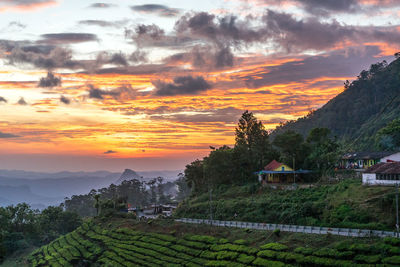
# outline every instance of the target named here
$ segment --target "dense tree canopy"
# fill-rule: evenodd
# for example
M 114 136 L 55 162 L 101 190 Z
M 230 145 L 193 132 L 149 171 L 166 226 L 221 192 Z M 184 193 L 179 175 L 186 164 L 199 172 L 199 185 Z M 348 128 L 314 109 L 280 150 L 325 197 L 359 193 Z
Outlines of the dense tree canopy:
M 400 118 L 398 118 L 389 123 L 388 125 L 378 131 L 377 138 L 378 146 L 383 149 L 386 150 L 392 151 L 396 150 L 400 150 Z
M 39 210 L 33 210 L 27 203 L 22 203 L 14 206 L 0 207 L 0 261 L 7 256 L 20 249 L 24 249 L 30 246 L 37 246 L 42 245 L 54 239 L 59 236 L 67 233 L 77 228 L 81 223 L 81 218 L 75 212 L 64 211 L 62 207 L 49 207 L 40 212 Z

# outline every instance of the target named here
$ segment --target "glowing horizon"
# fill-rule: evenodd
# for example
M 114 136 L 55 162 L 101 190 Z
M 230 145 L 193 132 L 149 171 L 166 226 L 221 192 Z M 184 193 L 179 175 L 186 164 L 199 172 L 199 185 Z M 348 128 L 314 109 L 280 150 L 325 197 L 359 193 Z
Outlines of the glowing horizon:
M 320 107 L 343 90 L 343 81 L 356 79 L 356 75 L 371 64 L 384 60 L 391 61 L 400 40 L 399 4 L 392 1 L 377 4 L 373 1 L 358 1 L 346 7 L 326 5 L 311 6 L 302 0 L 258 0 L 250 1 L 232 0 L 206 1 L 201 5 L 179 0 L 150 4 L 145 1 L 130 3 L 122 0 L 103 3 L 92 1 L 31 0 L 0 3 L 1 24 L 0 33 L 0 169 L 14 169 L 51 171 L 72 170 L 120 170 L 124 168 L 139 170 L 170 170 L 183 169 L 184 165 L 207 154 L 210 146 L 234 145 L 234 126 L 244 110 L 252 111 L 263 122 L 267 129 L 272 129 L 282 122 L 299 118 Z

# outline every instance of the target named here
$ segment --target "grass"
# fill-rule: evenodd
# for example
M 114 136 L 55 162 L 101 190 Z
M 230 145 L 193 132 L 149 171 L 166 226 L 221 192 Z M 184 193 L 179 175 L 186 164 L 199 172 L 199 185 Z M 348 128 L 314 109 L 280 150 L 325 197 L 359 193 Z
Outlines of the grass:
M 291 224 L 315 226 L 388 230 L 393 230 L 395 226 L 395 204 L 394 200 L 395 192 L 393 187 L 369 187 L 361 185 L 361 181 L 356 179 L 348 179 L 335 184 L 319 184 L 309 188 L 300 188 L 296 190 L 289 190 L 265 188 L 261 188 L 257 185 L 222 187 L 213 190 L 213 200 L 211 204 L 214 218 L 218 220 L 235 220 L 255 222 Z M 208 217 L 210 205 L 208 193 L 193 196 L 180 204 L 175 214 L 177 217 L 196 218 L 203 218 Z M 233 218 L 236 212 L 237 217 Z

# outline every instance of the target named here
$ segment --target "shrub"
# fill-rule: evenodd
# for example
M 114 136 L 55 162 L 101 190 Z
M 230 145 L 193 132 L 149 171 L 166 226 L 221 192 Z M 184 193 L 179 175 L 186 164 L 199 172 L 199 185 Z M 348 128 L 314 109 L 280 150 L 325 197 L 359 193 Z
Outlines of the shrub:
M 268 250 L 268 249 L 278 251 L 285 251 L 289 248 L 287 246 L 279 243 L 269 243 L 267 244 L 266 244 L 260 247 L 261 249 Z
M 219 251 L 221 252 L 216 252 L 216 258 L 219 260 L 234 260 L 238 257 L 238 253 L 237 252 L 225 251 Z
M 249 256 L 244 254 L 240 254 L 237 259 L 238 262 L 245 264 L 249 264 L 256 258 L 253 256 Z
M 312 255 L 314 251 L 314 249 L 312 248 L 301 247 L 297 247 L 294 251 L 294 252 L 299 253 L 305 255 Z
M 243 239 L 240 239 L 236 240 L 232 243 L 239 245 L 246 245 L 249 243 L 245 240 Z
M 400 256 L 391 256 L 393 257 L 388 257 L 383 259 L 382 262 L 384 263 L 396 265 L 400 265 Z
M 276 261 L 272 261 L 261 258 L 258 258 L 253 261 L 253 264 L 257 266 L 274 267 L 282 267 L 287 266 L 284 263 Z
M 354 257 L 354 259 L 357 263 L 358 262 L 373 264 L 377 263 L 381 260 L 381 256 L 379 255 L 358 255 Z
M 385 243 L 395 246 L 400 246 L 400 240 L 399 238 L 391 237 L 385 237 L 384 240 Z
M 277 252 L 269 250 L 264 250 L 257 253 L 257 255 L 258 257 L 271 258 L 273 259 L 276 258 Z

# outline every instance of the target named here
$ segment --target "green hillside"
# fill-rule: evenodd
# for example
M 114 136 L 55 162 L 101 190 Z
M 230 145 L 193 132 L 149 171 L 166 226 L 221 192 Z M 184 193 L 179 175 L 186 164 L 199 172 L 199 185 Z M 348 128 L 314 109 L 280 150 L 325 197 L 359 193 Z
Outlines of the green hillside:
M 336 184 L 320 184 L 306 185 L 296 190 L 261 188 L 258 184 L 243 186 L 222 186 L 213 190 L 211 206 L 214 219 L 223 220 L 232 220 L 236 212 L 236 220 L 245 221 L 304 225 L 351 228 L 384 229 L 389 230 L 395 229 L 395 189 L 391 187 L 372 187 L 362 186 L 360 180 L 354 179 L 348 179 Z M 192 218 L 209 218 L 210 209 L 209 192 L 195 195 L 181 203 L 175 213 L 177 217 Z
M 300 119 L 288 122 L 279 127 L 274 131 L 273 135 L 289 130 L 293 130 L 306 136 L 311 129 L 317 127 L 324 127 L 330 129 L 333 135 L 346 142 L 353 145 L 354 149 L 377 149 L 375 139 L 377 131 L 395 119 L 400 117 L 400 59 L 397 59 L 389 64 L 385 62 L 371 65 L 370 69 L 362 71 L 355 81 L 350 84 L 345 85 L 345 90 L 319 109 Z
M 383 266 L 394 266 L 400 264 L 400 240 L 391 238 L 371 240 L 363 239 L 351 239 L 343 238 L 339 241 L 331 236 L 321 237 L 317 236 L 312 242 L 306 235 L 294 234 L 288 238 L 281 237 L 282 242 L 270 242 L 279 238 L 267 232 L 248 233 L 242 229 L 233 230 L 227 235 L 230 239 L 215 237 L 222 234 L 215 234 L 214 237 L 197 233 L 205 230 L 203 226 L 197 226 L 175 225 L 169 221 L 168 226 L 162 225 L 146 227 L 147 223 L 135 223 L 128 221 L 119 221 L 119 225 L 109 222 L 101 223 L 97 220 L 92 220 L 70 233 L 33 252 L 28 258 L 32 266 L 199 266 L 374 266 L 368 264 L 386 264 Z M 307 247 L 295 245 L 294 238 L 303 242 Z M 178 229 L 168 234 L 164 234 L 172 228 Z M 330 244 L 321 249 L 321 244 L 328 242 Z M 243 238 L 237 240 L 231 239 L 238 236 Z M 219 229 L 208 228 L 208 230 L 218 231 Z M 221 233 L 227 233 L 226 229 L 222 229 Z M 163 222 L 152 222 L 154 224 Z

